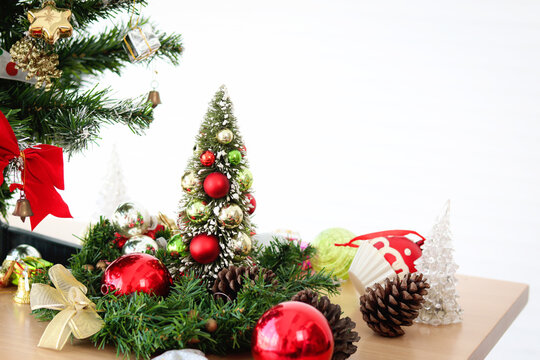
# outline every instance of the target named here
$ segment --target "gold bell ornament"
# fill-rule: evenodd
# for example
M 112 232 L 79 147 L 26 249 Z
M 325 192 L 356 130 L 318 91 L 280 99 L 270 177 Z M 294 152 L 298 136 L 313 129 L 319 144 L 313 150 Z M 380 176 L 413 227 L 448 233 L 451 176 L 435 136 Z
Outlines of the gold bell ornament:
M 30 302 L 30 288 L 28 276 L 28 265 L 25 265 L 25 269 L 24 267 L 22 274 L 24 279 L 19 279 L 18 284 L 17 290 L 13 298 L 13 299 L 16 303 L 23 304 L 29 304 Z
M 12 215 L 20 217 L 23 222 L 25 222 L 26 218 L 34 215 L 29 201 L 25 196 L 26 195 L 22 194 L 20 199 L 18 200 L 17 200 L 14 211 Z
M 155 69 L 153 75 L 154 79 L 152 80 L 151 85 L 152 89 L 149 93 L 148 98 L 148 102 L 152 103 L 152 108 L 156 108 L 157 106 L 158 105 L 162 103 L 161 101 L 159 92 L 156 89 L 158 85 L 158 81 L 155 78 L 158 73 Z

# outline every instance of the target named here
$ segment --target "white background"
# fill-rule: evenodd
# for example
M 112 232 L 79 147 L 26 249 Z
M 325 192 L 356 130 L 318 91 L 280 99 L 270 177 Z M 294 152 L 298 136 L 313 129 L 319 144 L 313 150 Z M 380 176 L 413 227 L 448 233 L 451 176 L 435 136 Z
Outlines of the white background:
M 86 222 L 97 210 L 96 204 L 111 154 L 112 144 L 116 144 L 129 195 L 153 211 L 161 210 L 173 215 L 181 195 L 179 182 L 194 144 L 194 139 L 211 97 L 222 83 L 227 84 L 247 147 L 258 205 L 254 221 L 262 232 L 280 228 L 294 229 L 309 240 L 328 227 L 344 227 L 358 234 L 388 229 L 409 228 L 427 234 L 447 199 L 452 199 L 452 223 L 459 273 L 530 283 L 530 303 L 487 358 L 494 359 L 531 359 L 540 357 L 537 334 L 540 311 L 537 266 L 539 250 L 540 180 L 540 108 L 540 2 L 520 0 L 494 1 L 362 1 L 358 0 L 306 1 L 175 1 L 155 1 L 142 13 L 151 17 L 161 30 L 181 32 L 184 37 L 185 52 L 179 67 L 156 63 L 162 103 L 155 111 L 155 121 L 145 137 L 137 137 L 124 128 L 113 127 L 103 131 L 103 140 L 84 155 L 74 157 L 66 167 L 66 189 L 64 196 L 78 222 Z M 149 91 L 154 67 L 134 66 L 119 76 L 107 75 L 100 81 L 114 86 L 119 97 L 136 96 Z

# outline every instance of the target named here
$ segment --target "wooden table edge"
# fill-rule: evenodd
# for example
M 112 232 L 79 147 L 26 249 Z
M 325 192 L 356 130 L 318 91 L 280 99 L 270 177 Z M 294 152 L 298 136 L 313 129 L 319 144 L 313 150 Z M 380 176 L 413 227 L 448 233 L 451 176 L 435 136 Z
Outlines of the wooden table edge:
M 498 342 L 514 321 L 519 315 L 525 307 L 528 302 L 530 288 L 528 284 L 520 283 L 520 285 L 523 285 L 523 290 L 515 302 L 511 306 L 501 319 L 497 323 L 492 330 L 479 345 L 478 345 L 469 358 L 469 360 L 481 360 L 485 358 Z

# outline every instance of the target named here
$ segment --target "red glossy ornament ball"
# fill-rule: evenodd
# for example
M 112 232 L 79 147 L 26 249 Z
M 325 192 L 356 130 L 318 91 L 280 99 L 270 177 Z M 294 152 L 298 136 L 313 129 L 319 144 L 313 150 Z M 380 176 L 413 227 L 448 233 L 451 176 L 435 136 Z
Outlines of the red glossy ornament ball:
M 120 257 L 114 261 L 107 267 L 103 276 L 101 291 L 104 295 L 115 290 L 117 295 L 125 295 L 137 292 L 143 292 L 160 296 L 167 296 L 173 281 L 169 272 L 163 263 L 152 255 L 140 253 L 132 253 Z
M 249 193 L 245 195 L 247 196 L 246 197 L 250 203 L 249 209 L 248 212 L 250 215 L 253 214 L 256 208 L 256 201 L 253 195 Z
M 206 167 L 213 165 L 215 161 L 215 154 L 210 151 L 204 151 L 200 156 L 200 161 L 203 166 L 208 166 Z
M 230 183 L 226 176 L 219 172 L 215 172 L 209 174 L 205 179 L 203 185 L 204 190 L 210 197 L 215 198 L 221 198 L 227 195 L 229 191 L 230 187 Z
M 190 253 L 194 260 L 202 264 L 207 264 L 213 262 L 219 256 L 220 250 L 218 238 L 216 236 L 207 234 L 199 234 L 192 239 L 189 247 Z
M 265 313 L 258 321 L 253 332 L 252 343 L 252 354 L 255 360 L 296 360 L 300 359 L 309 360 L 330 360 L 333 354 L 334 342 L 333 335 L 327 320 L 317 309 L 307 304 L 300 302 L 289 301 L 276 305 Z

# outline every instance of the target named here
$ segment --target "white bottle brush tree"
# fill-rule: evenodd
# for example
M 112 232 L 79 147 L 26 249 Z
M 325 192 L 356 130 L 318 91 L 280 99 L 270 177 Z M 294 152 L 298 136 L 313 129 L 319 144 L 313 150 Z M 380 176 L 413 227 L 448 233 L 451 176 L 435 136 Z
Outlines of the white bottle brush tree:
M 126 189 L 124 181 L 124 176 L 118 154 L 116 145 L 113 145 L 111 155 L 105 175 L 103 179 L 102 187 L 98 197 L 97 204 L 98 216 L 103 216 L 108 217 L 112 216 L 117 207 L 124 202 L 128 200 Z
M 458 298 L 456 287 L 457 281 L 455 274 L 458 267 L 453 258 L 453 251 L 452 238 L 449 221 L 450 201 L 448 201 L 445 206 L 444 211 L 434 226 L 430 235 L 425 242 L 422 248 L 422 256 L 417 260 L 416 265 L 418 272 L 423 273 L 431 286 L 425 298 L 425 302 L 416 321 L 422 323 L 434 325 L 443 325 L 455 323 L 462 321 L 462 310 L 457 300 Z
M 255 203 L 253 196 L 249 192 L 253 179 L 245 155 L 245 147 L 239 132 L 231 103 L 226 88 L 222 85 L 212 100 L 197 137 L 193 155 L 182 178 L 182 187 L 185 193 L 180 205 L 179 224 L 184 242 L 188 251 L 181 261 L 180 272 L 193 271 L 195 275 L 206 279 L 215 278 L 220 270 L 231 265 L 249 264 L 248 256 L 252 248 L 251 234 L 253 230 L 249 215 L 253 212 Z

